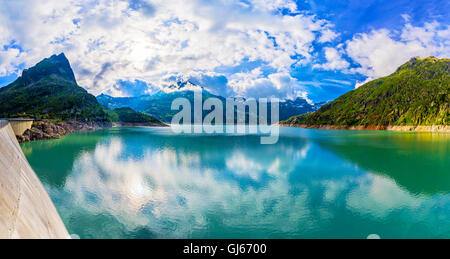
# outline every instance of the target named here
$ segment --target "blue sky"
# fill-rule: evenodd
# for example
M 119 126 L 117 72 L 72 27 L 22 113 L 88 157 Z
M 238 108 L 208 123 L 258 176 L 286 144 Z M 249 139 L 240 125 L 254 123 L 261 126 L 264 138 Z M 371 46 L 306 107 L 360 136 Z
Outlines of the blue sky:
M 450 56 L 450 3 L 444 0 L 389 1 L 373 0 L 322 1 L 266 0 L 194 0 L 190 1 L 168 0 L 85 0 L 79 1 L 35 0 L 0 1 L 0 52 L 0 86 L 4 86 L 17 78 L 22 70 L 53 54 L 64 52 L 71 62 L 79 84 L 95 95 L 102 93 L 118 96 L 133 96 L 165 91 L 176 81 L 190 80 L 216 94 L 227 96 L 297 98 L 302 97 L 315 102 L 332 100 L 370 80 L 391 74 L 399 66 L 415 56 L 423 57 L 432 55 L 443 58 Z

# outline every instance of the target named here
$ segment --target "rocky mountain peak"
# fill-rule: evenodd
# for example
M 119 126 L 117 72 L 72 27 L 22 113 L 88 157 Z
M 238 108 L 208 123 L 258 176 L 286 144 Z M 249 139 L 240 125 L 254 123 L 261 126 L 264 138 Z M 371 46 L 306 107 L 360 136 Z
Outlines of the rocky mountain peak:
M 40 81 L 42 79 L 51 76 L 57 77 L 72 82 L 76 84 L 76 80 L 73 71 L 69 62 L 64 53 L 60 53 L 62 54 L 52 56 L 43 60 L 37 64 L 33 67 L 24 70 L 21 78 L 24 84 L 28 84 Z

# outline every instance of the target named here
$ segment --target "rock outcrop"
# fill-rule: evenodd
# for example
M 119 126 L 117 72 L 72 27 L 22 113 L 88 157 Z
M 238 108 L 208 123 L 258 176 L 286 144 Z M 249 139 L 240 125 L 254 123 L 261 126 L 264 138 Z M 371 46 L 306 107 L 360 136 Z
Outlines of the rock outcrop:
M 85 131 L 96 130 L 104 128 L 112 127 L 112 123 L 106 122 L 78 122 L 74 121 L 53 123 L 54 122 L 38 121 L 33 123 L 32 129 L 26 131 L 22 136 L 17 137 L 18 141 L 22 143 L 26 142 L 39 140 L 58 139 L 68 134 L 80 131 Z

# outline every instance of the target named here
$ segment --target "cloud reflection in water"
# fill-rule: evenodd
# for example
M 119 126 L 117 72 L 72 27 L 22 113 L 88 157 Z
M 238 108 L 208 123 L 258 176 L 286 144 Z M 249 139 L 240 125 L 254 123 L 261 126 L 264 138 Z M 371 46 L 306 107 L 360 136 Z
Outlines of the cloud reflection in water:
M 444 195 L 438 199 L 413 194 L 398 186 L 393 179 L 377 174 L 366 172 L 357 165 L 342 159 L 311 141 L 300 139 L 282 138 L 277 145 L 262 146 L 249 143 L 241 144 L 241 140 L 221 136 L 217 139 L 194 138 L 189 140 L 168 138 L 179 146 L 167 141 L 164 145 L 150 141 L 142 141 L 136 156 L 136 143 L 127 137 L 113 136 L 109 140 L 99 142 L 93 150 L 83 152 L 76 159 L 62 191 L 50 187 L 52 197 L 58 196 L 57 192 L 65 192 L 64 206 L 59 208 L 66 223 L 82 237 L 110 237 L 211 238 L 355 237 L 364 238 L 369 234 L 376 233 L 384 237 L 410 231 L 420 223 L 425 232 L 436 221 L 449 220 L 448 209 L 442 200 L 450 200 Z M 444 235 L 450 229 L 445 225 L 438 232 Z M 128 149 L 134 145 L 134 154 Z M 89 215 L 81 214 L 81 210 Z M 84 220 L 83 224 L 76 220 Z

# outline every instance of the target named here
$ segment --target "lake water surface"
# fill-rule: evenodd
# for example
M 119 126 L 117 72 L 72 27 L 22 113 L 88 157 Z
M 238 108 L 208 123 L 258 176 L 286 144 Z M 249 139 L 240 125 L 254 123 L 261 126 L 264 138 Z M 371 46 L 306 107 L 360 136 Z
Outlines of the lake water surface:
M 21 145 L 27 158 L 47 189 L 70 233 L 85 238 L 366 238 L 372 233 L 384 238 L 450 238 L 450 134 L 384 132 L 380 131 L 311 130 L 292 128 L 280 128 L 280 141 L 274 145 L 261 145 L 259 135 L 196 135 L 174 134 L 169 128 L 115 128 L 106 130 L 74 134 L 59 140 L 41 141 Z

